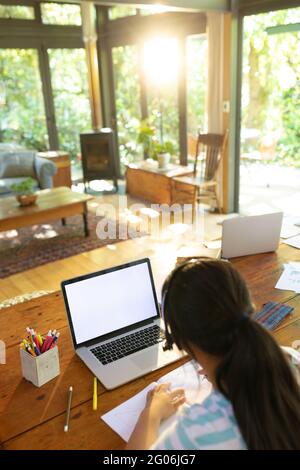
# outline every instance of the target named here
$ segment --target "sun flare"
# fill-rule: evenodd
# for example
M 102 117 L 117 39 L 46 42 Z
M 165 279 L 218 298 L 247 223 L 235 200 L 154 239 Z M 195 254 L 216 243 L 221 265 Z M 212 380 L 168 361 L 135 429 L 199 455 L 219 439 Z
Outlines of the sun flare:
M 158 85 L 162 85 L 170 83 L 177 79 L 179 64 L 179 58 L 178 43 L 176 39 L 172 38 L 157 38 L 145 43 L 144 48 L 144 66 L 146 77 L 149 80 Z

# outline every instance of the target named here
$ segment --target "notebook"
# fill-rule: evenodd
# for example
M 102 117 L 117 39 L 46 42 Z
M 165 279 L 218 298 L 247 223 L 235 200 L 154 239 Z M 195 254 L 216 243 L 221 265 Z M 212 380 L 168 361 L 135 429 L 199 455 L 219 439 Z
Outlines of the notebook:
M 147 394 L 153 388 L 160 383 L 171 382 L 171 388 L 184 388 L 186 392 L 187 405 L 194 403 L 202 403 L 210 393 L 212 387 L 210 383 L 203 375 L 199 375 L 197 371 L 197 366 L 191 361 L 163 376 L 156 382 L 152 383 L 136 395 L 115 408 L 101 417 L 124 441 L 128 441 L 134 429 L 140 414 L 145 407 Z M 162 423 L 160 430 L 162 432 L 176 420 L 176 413 Z

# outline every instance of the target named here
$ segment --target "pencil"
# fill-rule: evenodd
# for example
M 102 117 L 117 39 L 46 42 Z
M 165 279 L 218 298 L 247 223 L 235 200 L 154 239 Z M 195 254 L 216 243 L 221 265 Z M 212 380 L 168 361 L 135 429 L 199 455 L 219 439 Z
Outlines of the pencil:
M 73 387 L 71 386 L 70 385 L 68 392 L 68 401 L 66 414 L 66 418 L 64 428 L 64 432 L 68 432 L 69 428 L 69 422 L 71 406 L 72 396 L 73 391 Z
M 94 377 L 94 381 L 93 394 L 93 409 L 94 411 L 97 410 L 97 379 L 98 378 Z

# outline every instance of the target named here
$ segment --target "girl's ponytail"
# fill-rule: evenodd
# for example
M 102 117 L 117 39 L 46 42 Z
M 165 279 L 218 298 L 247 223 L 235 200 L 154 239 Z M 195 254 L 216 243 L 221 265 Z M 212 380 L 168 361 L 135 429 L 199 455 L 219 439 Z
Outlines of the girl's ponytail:
M 235 416 L 244 439 L 249 449 L 300 449 L 299 429 L 300 417 L 300 390 L 287 359 L 282 351 L 270 334 L 261 325 L 249 319 L 241 322 L 233 345 L 230 351 L 225 355 L 216 372 L 216 382 L 219 389 L 228 399 L 232 404 Z

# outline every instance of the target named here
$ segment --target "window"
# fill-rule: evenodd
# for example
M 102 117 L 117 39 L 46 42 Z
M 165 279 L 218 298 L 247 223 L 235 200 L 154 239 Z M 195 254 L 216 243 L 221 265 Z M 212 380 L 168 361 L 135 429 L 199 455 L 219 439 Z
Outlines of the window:
M 75 48 L 69 49 L 58 48 L 54 49 L 48 49 L 49 58 L 56 120 L 60 149 L 67 150 L 70 154 L 72 162 L 72 175 L 75 179 L 80 176 L 81 165 L 77 158 L 80 151 L 79 138 L 79 134 L 91 129 L 91 117 L 88 90 L 88 75 L 86 61 L 86 51 L 82 48 Z
M 48 145 L 48 141 L 44 106 L 38 60 L 38 52 L 34 49 L 0 49 L 0 80 L 1 94 L 0 103 L 0 142 L 4 142 L 15 143 L 23 147 L 38 150 L 45 150 Z
M 46 3 L 42 3 L 41 6 L 42 21 L 44 24 L 61 25 L 68 25 L 81 26 L 81 11 L 79 5 L 71 4 Z
M 133 16 L 137 14 L 137 9 L 129 6 L 121 5 L 120 5 L 109 8 L 108 14 L 109 20 L 113 20 L 123 18 L 130 16 Z
M 152 127 L 149 132 L 155 132 L 155 139 L 173 148 L 173 161 L 186 164 L 188 159 L 187 148 L 190 133 L 197 134 L 198 127 L 205 125 L 205 99 L 207 84 L 207 42 L 205 32 L 205 14 L 190 14 L 188 18 L 186 13 L 168 13 L 175 10 L 164 6 L 154 5 L 136 9 L 123 6 L 109 8 L 109 20 L 123 17 L 122 21 L 113 21 L 105 28 L 105 14 L 98 15 L 99 21 L 98 25 L 99 43 L 105 44 L 99 48 L 103 90 L 103 112 L 106 125 L 113 127 L 116 131 L 119 147 L 119 153 L 122 173 L 125 164 L 139 160 L 145 157 L 140 140 L 140 129 Z M 104 13 L 108 9 L 98 6 L 98 12 Z M 167 13 L 163 18 L 159 13 Z
M 16 6 L 18 5 L 10 6 L 0 5 L 0 18 L 11 19 L 21 19 L 30 20 L 35 18 L 34 12 L 34 8 L 31 6 Z
M 127 17 L 132 16 L 139 14 L 142 16 L 154 15 L 171 11 L 171 9 L 162 5 L 155 5 L 139 9 L 125 5 L 120 5 L 109 8 L 108 14 L 109 20 L 114 20 Z
M 121 172 L 125 171 L 125 165 L 132 162 L 143 158 L 142 154 L 139 150 L 137 143 L 137 137 L 139 125 L 141 120 L 140 97 L 140 90 L 138 70 L 139 65 L 138 60 L 138 51 L 135 45 L 129 45 L 125 46 L 115 47 L 112 50 L 115 99 L 119 150 L 121 167 Z
M 171 141 L 178 157 L 179 147 L 179 121 L 178 98 L 179 51 L 177 38 L 171 37 L 158 37 L 144 43 L 144 69 L 147 87 L 148 107 L 148 113 L 150 122 L 159 130 L 159 140 L 162 142 Z
M 186 79 L 187 89 L 187 129 L 188 133 L 196 138 L 199 127 L 203 132 L 206 127 L 205 102 L 206 100 L 208 63 L 207 50 L 208 46 L 206 34 L 200 34 L 198 35 L 191 35 L 187 37 L 186 44 L 186 71 L 187 75 Z
M 138 11 L 140 11 L 140 15 L 145 16 L 156 14 L 167 13 L 165 12 L 171 11 L 169 8 L 163 5 L 162 5 L 156 4 L 158 5 L 155 5 L 143 8 Z
M 243 159 L 262 161 L 271 161 L 292 166 L 300 166 L 299 119 L 299 98 L 300 94 L 299 77 L 300 66 L 299 51 L 299 45 L 300 33 L 296 31 L 274 34 L 268 34 L 269 28 L 278 26 L 287 25 L 300 19 L 300 8 L 282 10 L 256 15 L 246 16 L 244 20 L 242 105 L 241 154 Z

